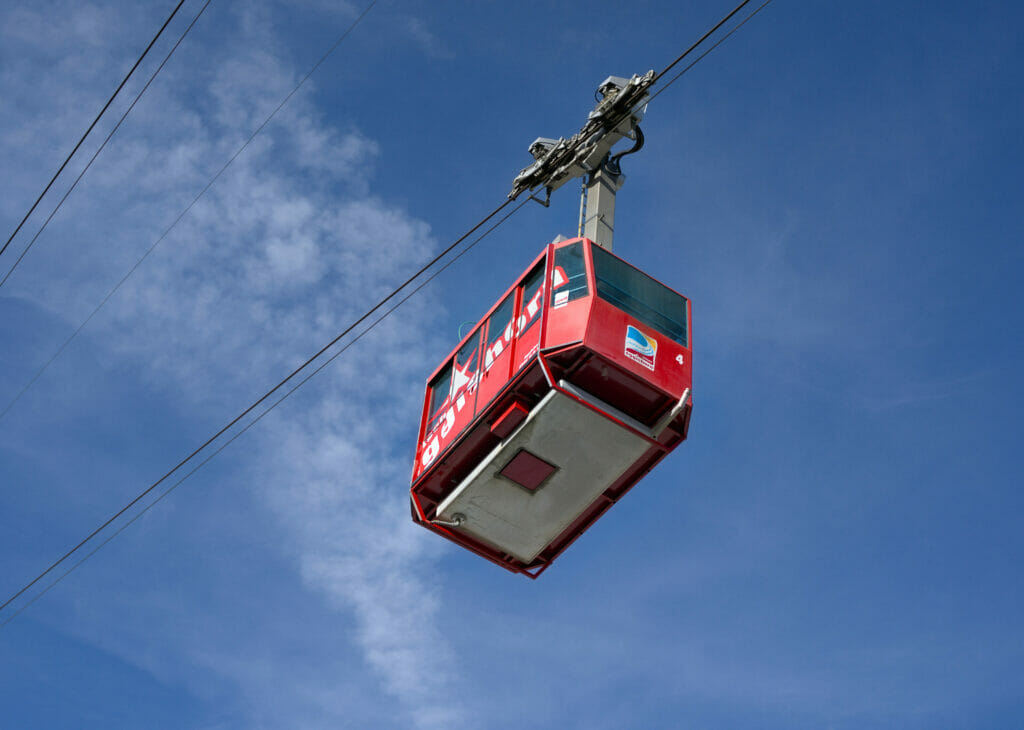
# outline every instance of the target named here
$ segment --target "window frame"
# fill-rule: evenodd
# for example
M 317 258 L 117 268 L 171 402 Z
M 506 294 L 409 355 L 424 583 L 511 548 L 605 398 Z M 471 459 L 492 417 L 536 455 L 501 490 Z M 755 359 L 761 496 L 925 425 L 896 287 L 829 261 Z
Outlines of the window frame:
M 595 293 L 598 298 L 686 348 L 690 347 L 689 314 L 690 303 L 688 298 L 605 249 L 593 244 L 591 248 L 591 259 Z M 645 299 L 636 294 L 642 294 L 645 289 L 649 291 L 664 292 L 681 301 L 683 306 L 677 316 L 669 316 L 664 310 L 652 305 L 649 298 Z M 653 287 L 623 289 L 621 285 L 629 286 L 629 282 L 621 281 L 614 282 L 607 277 L 602 277 L 602 259 L 605 255 L 611 266 L 605 268 L 606 272 L 619 266 L 619 271 L 631 271 L 634 278 L 647 285 L 653 284 Z M 621 298 L 613 298 L 607 294 L 608 287 L 622 294 Z M 658 322 L 659 318 L 676 326 L 676 330 Z

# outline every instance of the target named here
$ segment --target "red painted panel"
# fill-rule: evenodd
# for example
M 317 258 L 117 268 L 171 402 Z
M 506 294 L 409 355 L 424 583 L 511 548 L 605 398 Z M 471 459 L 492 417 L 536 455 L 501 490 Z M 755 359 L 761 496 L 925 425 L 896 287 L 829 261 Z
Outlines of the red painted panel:
M 449 395 L 432 421 L 425 426 L 426 433 L 420 443 L 416 474 L 422 473 L 442 451 L 446 449 L 473 420 L 476 414 L 478 389 L 481 377 L 480 356 L 482 327 L 473 332 L 452 358 L 453 367 Z M 429 402 L 430 393 L 428 388 L 427 397 Z
M 546 329 L 544 336 L 543 349 L 548 350 L 583 340 L 585 334 L 593 293 L 592 276 L 587 269 L 584 273 L 586 280 L 586 294 L 580 291 L 581 282 L 570 280 L 571 275 L 562 267 L 553 265 L 550 279 L 551 295 L 548 299 L 548 307 Z M 553 246 L 553 264 L 560 260 L 559 250 L 582 243 L 585 263 L 586 257 L 586 239 L 576 239 Z
M 525 277 L 515 326 L 516 336 L 514 347 L 513 372 L 517 372 L 535 356 L 539 347 L 541 317 L 547 288 L 544 284 L 543 264 L 539 264 Z
M 650 426 L 676 402 L 692 381 L 691 351 L 597 295 L 590 242 L 582 238 L 586 262 L 586 289 L 580 271 L 579 249 L 567 251 L 574 241 L 548 245 L 506 295 L 512 294 L 507 307 L 504 296 L 473 333 L 479 343 L 476 365 L 454 351 L 427 382 L 440 382 L 443 368 L 452 362 L 454 384 L 445 407 L 429 410 L 429 388 L 422 413 L 417 459 L 411 490 L 415 521 L 508 570 L 535 577 L 659 461 L 686 438 L 690 415 L 689 406 L 661 433 L 646 454 L 624 470 L 623 474 L 529 565 L 465 534 L 429 521 L 441 500 L 519 423 L 556 381 L 563 378 Z M 554 467 L 526 452 L 519 452 L 503 469 L 502 474 L 531 489 L 540 485 Z M 550 255 L 541 287 L 535 273 L 546 254 Z M 572 295 L 558 297 L 558 288 L 573 279 Z M 691 313 L 687 310 L 687 334 L 692 333 Z M 551 359 L 547 376 L 542 365 Z M 537 356 L 540 344 L 547 355 Z M 605 416 L 622 426 L 611 413 Z
M 489 316 L 487 323 L 485 337 L 483 373 L 479 388 L 480 404 L 487 404 L 498 394 L 507 383 L 512 371 L 512 346 L 514 338 L 514 321 L 516 293 L 513 289 L 510 300 L 511 308 L 500 307 Z M 507 308 L 507 316 L 503 313 Z
M 552 349 L 583 340 L 586 332 L 593 296 L 573 301 L 557 309 L 553 308 L 549 310 L 547 329 L 545 336 L 544 349 Z
M 515 365 L 514 372 L 518 372 L 521 368 L 534 359 L 537 354 L 541 327 L 538 319 L 524 332 L 517 337 L 515 345 L 514 358 Z
M 494 422 L 490 428 L 491 433 L 501 439 L 507 438 L 526 418 L 528 414 L 528 410 L 517 402 L 513 402 Z
M 586 346 L 625 370 L 648 382 L 669 395 L 679 398 L 685 389 L 690 386 L 692 367 L 689 349 L 642 323 L 605 300 L 595 297 L 592 307 L 585 342 Z M 653 343 L 655 353 L 646 364 L 639 361 L 627 340 L 630 325 Z
M 510 378 L 536 355 L 544 300 L 543 272 L 546 248 L 530 268 L 478 325 L 472 337 L 477 337 L 481 345 L 476 359 L 468 369 L 469 358 L 454 363 L 450 401 L 428 413 L 430 406 L 426 404 L 413 475 L 414 480 L 420 478 L 449 446 L 458 440 L 479 411 L 487 407 L 508 383 Z M 458 360 L 459 349 L 431 376 L 430 384 L 449 361 Z M 425 397 L 429 405 L 429 386 Z

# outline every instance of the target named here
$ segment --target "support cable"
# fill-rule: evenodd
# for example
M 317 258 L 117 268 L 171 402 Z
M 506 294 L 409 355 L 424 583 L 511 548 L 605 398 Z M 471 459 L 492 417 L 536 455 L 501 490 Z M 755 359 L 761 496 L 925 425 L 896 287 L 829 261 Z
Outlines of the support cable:
M 620 127 L 631 118 L 626 127 L 634 128 L 643 115 L 647 105 L 658 94 L 650 95 L 649 90 L 675 67 L 704 43 L 751 1 L 744 0 L 657 74 L 653 69 L 646 73 L 627 79 L 610 78 L 597 89 L 600 100 L 594 110 L 588 114 L 586 122 L 577 133 L 568 138 L 551 139 L 539 138 L 528 149 L 536 161 L 522 169 L 514 179 L 509 197 L 514 199 L 527 190 L 533 191 L 544 185 L 549 191 L 559 188 L 570 178 L 592 173 L 596 160 L 605 158 L 619 138 L 631 135 Z M 771 1 L 767 0 L 763 4 L 685 68 L 674 76 L 666 86 L 678 79 Z
M 512 203 L 512 198 L 506 200 L 360 317 L 343 330 L 334 338 L 161 477 L 149 486 L 111 517 L 0 605 L 2 611 L 81 549 L 96 536 L 197 456 L 209 446 L 317 360 L 344 337 L 368 319 Z M 183 482 L 286 399 L 430 282 L 520 209 L 532 198 L 528 197 L 487 229 L 468 246 L 434 272 L 335 353 L 296 383 L 279 398 L 162 493 L 153 501 L 57 578 L 0 624 L 0 629 L 52 588 Z M 664 75 L 740 9 L 750 1 L 746 0 L 660 73 L 658 79 Z M 685 73 L 771 1 L 766 1 L 725 36 L 670 80 L 670 84 Z
M 764 8 L 772 2 L 772 0 L 764 0 L 764 2 L 750 13 L 741 21 L 731 29 L 707 49 L 670 79 L 659 89 L 655 92 L 651 94 L 649 102 L 661 94 L 683 75 L 691 69 L 705 57 L 714 50 L 743 26 Z M 664 70 L 661 75 L 664 75 Z
M 70 195 L 96 159 L 163 68 L 205 11 L 212 0 L 207 0 L 188 26 L 126 110 L 67 190 L 38 230 L 0 281 L 0 287 L 3 286 Z
M 102 108 L 55 173 L 0 249 L 1 257 L 10 244 L 68 164 L 80 147 L 144 59 L 185 2 L 185 0 L 179 0 L 177 5 L 160 28 Z
M 704 42 L 745 6 L 749 4 L 750 0 L 744 0 L 710 29 L 706 33 L 663 69 L 655 75 L 653 83 L 656 83 L 673 68 Z
M 295 369 L 167 472 L 145 489 L 93 531 L 0 605 L 2 611 L 72 556 L 184 466 L 318 359 L 339 341 L 369 318 L 513 202 L 508 199 L 442 251 Z M 268 413 L 394 311 L 526 204 L 527 198 L 497 221 L 461 252 L 446 263 L 375 320 L 335 354 L 322 363 L 205 459 L 101 544 L 18 610 L 16 615 L 51 588 L 150 508 Z M 14 616 L 10 616 L 0 626 L 6 625 Z
M 1 421 L 5 416 L 106 304 L 123 285 L 209 190 L 228 168 L 241 154 L 306 82 L 358 25 L 379 0 L 373 0 L 356 19 L 320 58 L 245 141 L 211 178 L 200 191 L 111 289 L 107 293 L 91 312 L 0 412 Z

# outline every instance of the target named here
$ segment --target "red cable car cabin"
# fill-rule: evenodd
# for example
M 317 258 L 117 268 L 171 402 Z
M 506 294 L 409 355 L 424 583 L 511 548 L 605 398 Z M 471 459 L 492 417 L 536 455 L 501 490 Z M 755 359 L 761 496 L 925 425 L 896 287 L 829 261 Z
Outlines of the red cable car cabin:
M 537 577 L 553 560 L 667 454 L 686 438 L 691 411 L 691 314 L 688 300 L 589 240 L 577 239 L 547 245 L 544 251 L 431 376 L 427 385 L 411 487 L 413 520 L 511 571 Z

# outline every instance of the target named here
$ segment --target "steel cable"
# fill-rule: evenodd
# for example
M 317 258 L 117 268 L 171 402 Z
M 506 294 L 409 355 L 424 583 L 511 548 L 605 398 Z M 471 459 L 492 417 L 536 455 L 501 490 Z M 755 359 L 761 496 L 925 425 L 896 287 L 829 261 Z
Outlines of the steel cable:
M 13 407 L 34 384 L 124 284 L 210 189 L 222 175 L 315 72 L 359 24 L 370 10 L 377 4 L 378 0 L 373 0 L 356 19 L 300 80 L 296 85 L 211 178 L 199 192 L 142 255 L 107 293 L 90 313 L 64 341 L 47 361 L 34 374 L 0 412 L 1 421 Z
M 70 195 L 110 140 L 117 131 L 138 102 L 202 15 L 212 0 L 207 0 L 143 87 L 137 94 L 129 106 L 92 156 L 35 234 L 0 281 L 0 288 L 4 285 L 17 267 Z
M 495 223 L 461 251 L 440 267 L 364 329 L 238 431 L 189 471 L 128 520 L 79 560 L 0 622 L 0 630 L 4 627 L 120 534 L 227 447 L 262 419 L 307 382 L 367 334 L 402 305 L 473 248 L 488 235 L 526 205 L 528 199 L 523 201 Z M 0 606 L 1 611 L 72 555 L 111 523 L 154 489 L 158 485 L 249 412 L 287 381 L 383 304 L 383 301 L 348 328 L 331 343 L 275 387 L 207 442 L 146 490 L 68 553 Z M 413 279 L 421 274 L 467 236 L 511 202 L 505 203 L 416 274 Z
M 360 317 L 345 328 L 339 334 L 192 452 L 52 564 L 0 605 L 1 612 L 86 545 L 90 541 L 164 482 L 318 359 L 343 338 L 367 320 L 513 202 L 506 200 Z M 335 353 L 319 365 L 170 487 L 45 588 L 29 600 L 1 623 L 0 627 L 6 626 L 11 620 L 53 587 L 208 462 L 371 330 L 384 319 L 524 206 L 532 198 L 527 198 L 486 230 L 466 248 L 440 267 Z M 750 1 L 746 0 L 657 75 L 655 79 L 660 79 Z M 661 91 L 685 73 L 770 2 L 766 0 L 763 4 L 669 81 Z
M 141 54 L 71 151 L 26 213 L 2 247 L 0 247 L 0 257 L 4 253 L 10 244 L 68 164 L 96 125 L 118 95 L 182 6 L 186 0 L 179 0 L 177 5 Z
M 0 605 L 0 612 L 77 552 L 107 527 L 124 514 L 226 432 L 308 367 L 339 341 L 398 295 L 402 291 L 513 202 L 508 199 L 447 247 L 361 316 L 345 328 L 330 341 L 199 446 L 166 473 L 150 485 L 58 559 Z M 325 363 L 284 395 L 287 397 L 323 367 Z M 526 204 L 527 199 L 514 209 L 512 214 Z M 425 283 L 408 295 L 413 296 Z M 498 221 L 503 223 L 512 213 Z M 483 234 L 489 234 L 497 224 Z

